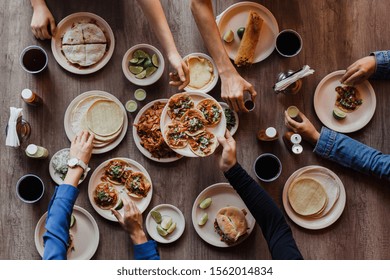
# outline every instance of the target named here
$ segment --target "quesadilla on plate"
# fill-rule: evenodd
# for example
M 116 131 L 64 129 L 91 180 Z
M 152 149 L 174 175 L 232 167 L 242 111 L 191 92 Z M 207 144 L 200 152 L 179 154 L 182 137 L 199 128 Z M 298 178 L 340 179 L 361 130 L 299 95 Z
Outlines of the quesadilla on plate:
M 101 43 L 105 43 L 108 41 L 107 40 L 102 30 L 96 25 L 92 23 L 81 23 L 80 26 L 81 24 L 83 34 L 84 42 L 87 44 Z
M 62 44 L 65 45 L 77 45 L 84 44 L 84 41 L 83 32 L 80 24 L 75 24 L 72 28 L 65 33 L 62 39 Z

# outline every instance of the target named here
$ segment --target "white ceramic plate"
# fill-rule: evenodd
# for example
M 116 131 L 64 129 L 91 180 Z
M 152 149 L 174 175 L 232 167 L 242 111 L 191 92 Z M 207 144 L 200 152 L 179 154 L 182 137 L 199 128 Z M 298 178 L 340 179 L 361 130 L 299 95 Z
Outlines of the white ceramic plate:
M 238 128 L 239 124 L 239 118 L 238 113 L 233 110 L 231 110 L 229 106 L 227 106 L 229 105 L 223 102 L 219 102 L 222 107 L 225 111 L 225 109 L 230 109 L 233 113 L 235 117 L 236 121 L 235 125 L 231 128 L 230 133 L 233 136 L 236 132 Z M 226 119 L 226 116 L 225 117 Z
M 70 148 L 64 148 L 64 149 L 57 151 L 51 158 L 49 165 L 49 171 L 50 175 L 54 182 L 58 185 L 60 185 L 64 183 L 63 179 L 60 177 L 60 173 L 56 172 L 56 171 L 53 166 L 53 160 L 61 153 L 67 151 L 68 155 L 69 154 Z M 81 180 L 79 180 L 79 184 L 81 184 L 85 179 L 87 175 L 90 168 L 88 168 L 84 175 L 84 178 Z
M 214 127 L 206 127 L 206 130 L 214 134 L 217 142 L 217 137 L 224 136 L 226 129 L 226 119 L 224 114 L 222 114 L 222 118 L 219 124 Z M 165 141 L 167 142 L 165 135 L 165 129 L 166 125 L 172 122 L 171 118 L 167 115 L 168 106 L 166 105 L 163 110 L 160 121 L 160 126 Z M 202 100 L 207 98 L 215 100 L 218 103 L 213 97 L 205 93 L 201 92 L 187 92 L 188 95 L 193 99 L 194 103 L 194 108 L 196 108 L 197 104 Z M 198 157 L 190 149 L 188 144 L 185 148 L 181 149 L 174 149 L 174 151 L 181 155 L 188 157 Z
M 158 162 L 164 162 L 162 163 L 172 162 L 180 159 L 181 157 L 179 154 L 178 157 L 164 158 L 160 158 L 160 159 L 153 157 L 151 153 L 140 144 L 141 140 L 137 132 L 137 128 L 133 125 L 133 138 L 136 145 L 139 150 L 143 155 L 152 160 Z M 138 113 L 135 118 L 133 123 L 136 124 L 140 121 L 139 120 L 146 110 L 153 106 L 156 102 L 167 103 L 169 99 L 159 99 L 152 101 L 144 106 Z
M 183 59 L 185 62 L 187 58 L 191 56 L 197 56 L 203 58 L 204 58 L 209 61 L 210 61 L 213 66 L 213 78 L 207 85 L 202 88 L 198 89 L 193 88 L 188 86 L 184 88 L 185 91 L 190 92 L 197 91 L 201 91 L 207 93 L 213 89 L 217 83 L 219 78 L 218 70 L 214 61 L 211 57 L 203 53 L 191 53 L 183 58 Z
M 376 98 L 375 93 L 371 85 L 367 80 L 362 83 L 355 86 L 360 93 L 361 97 L 363 100 L 363 104 L 351 113 L 347 113 L 347 118 L 340 120 L 336 120 L 333 116 L 333 110 L 335 106 L 337 95 L 335 88 L 342 85 L 339 80 L 345 72 L 345 70 L 339 70 L 329 74 L 321 80 L 316 89 L 314 95 L 314 108 L 318 117 L 323 124 L 329 128 L 342 133 L 348 133 L 356 131 L 362 128 L 370 121 L 374 114 L 376 107 Z
M 185 219 L 181 211 L 176 207 L 172 205 L 168 204 L 162 204 L 155 207 L 148 213 L 145 223 L 148 234 L 156 241 L 160 243 L 171 243 L 177 240 L 183 234 L 185 227 Z M 176 222 L 176 229 L 171 233 L 164 237 L 163 237 L 158 233 L 156 228 L 157 224 L 151 215 L 151 211 L 159 211 L 162 216 L 170 216 L 173 222 Z
M 192 222 L 196 231 L 201 238 L 208 243 L 217 247 L 232 247 L 220 240 L 220 236 L 214 231 L 214 222 L 219 209 L 229 206 L 234 206 L 240 209 L 245 209 L 247 213 L 246 218 L 249 229 L 247 234 L 241 238 L 233 246 L 237 245 L 247 238 L 252 232 L 256 222 L 247 207 L 235 190 L 227 183 L 218 183 L 208 187 L 201 192 L 195 200 L 192 209 Z M 212 204 L 206 209 L 199 208 L 199 203 L 207 197 L 212 197 Z M 208 213 L 208 220 L 205 225 L 199 227 L 198 222 L 204 213 Z
M 98 247 L 99 243 L 99 230 L 96 222 L 90 213 L 84 209 L 76 205 L 75 205 L 73 209 L 73 214 L 76 218 L 76 222 L 69 232 L 73 235 L 74 250 L 69 252 L 67 256 L 67 260 L 88 260 L 92 258 Z M 35 230 L 34 238 L 36 247 L 41 257 L 43 257 L 44 247 L 43 236 L 46 231 L 45 227 L 47 215 L 47 211 L 40 219 L 37 224 Z
M 341 215 L 344 209 L 346 201 L 346 193 L 343 184 L 339 178 L 335 173 L 328 169 L 324 167 L 318 166 L 307 166 L 299 169 L 292 174 L 288 179 L 285 184 L 283 191 L 282 198 L 284 207 L 287 214 L 296 224 L 304 228 L 315 230 L 325 228 L 329 226 L 335 222 Z M 339 197 L 330 211 L 324 216 L 316 219 L 304 217 L 297 214 L 295 212 L 290 205 L 287 194 L 288 194 L 288 190 L 291 184 L 298 176 L 304 172 L 304 177 L 310 177 L 311 170 L 316 173 L 320 172 L 326 176 L 329 176 L 331 180 L 335 180 L 340 189 Z M 318 177 L 315 178 L 318 180 Z
M 105 66 L 108 62 L 112 56 L 114 50 L 115 44 L 115 40 L 114 35 L 111 28 L 105 20 L 98 16 L 92 13 L 84 12 L 78 12 L 70 15 L 61 20 L 57 26 L 56 34 L 52 37 L 51 44 L 53 55 L 57 62 L 59 64 L 65 69 L 70 72 L 76 74 L 88 74 L 93 73 L 99 70 Z M 73 24 L 79 22 L 95 23 L 103 32 L 107 40 L 108 49 L 103 57 L 100 61 L 93 65 L 86 67 L 78 67 L 70 63 L 64 55 L 62 51 L 62 38 L 67 31 L 71 28 Z
M 253 10 L 259 14 L 264 21 L 262 27 L 260 34 L 260 39 L 256 47 L 254 62 L 253 63 L 259 62 L 265 59 L 272 53 L 275 48 L 276 41 L 276 37 L 279 32 L 278 24 L 272 13 L 266 7 L 254 2 L 239 2 L 229 7 L 217 18 L 217 22 L 221 36 L 222 37 L 228 30 L 232 30 L 234 34 L 234 41 L 230 43 L 223 42 L 226 50 L 230 58 L 234 61 L 239 48 L 240 40 L 236 32 L 241 27 L 245 27 L 246 25 L 248 15 L 250 10 Z
M 121 133 L 113 142 L 106 146 L 101 148 L 94 148 L 92 152 L 94 154 L 99 154 L 107 152 L 115 148 L 122 141 L 125 136 L 127 132 L 128 123 L 128 119 L 126 111 L 123 105 L 116 97 L 109 93 L 104 91 L 96 90 L 90 90 L 92 91 L 85 92 L 79 95 L 69 104 L 64 117 L 64 125 L 66 134 L 70 142 L 74 139 L 75 135 L 71 127 L 71 122 L 72 112 L 79 102 L 87 97 L 92 96 L 100 96 L 108 98 L 114 101 L 121 109 L 124 115 L 124 120 L 123 127 Z
M 93 193 L 96 186 L 101 182 L 101 178 L 104 172 L 104 167 L 112 160 L 118 159 L 129 163 L 132 170 L 141 172 L 144 174 L 151 184 L 151 187 L 146 197 L 138 199 L 133 197 L 128 197 L 133 200 L 141 213 L 145 211 L 149 204 L 151 200 L 153 192 L 153 188 L 152 181 L 149 174 L 143 166 L 137 162 L 131 159 L 125 158 L 113 158 L 108 160 L 107 160 L 101 164 L 95 169 L 90 178 L 88 186 L 88 194 L 89 200 L 91 204 L 97 213 L 106 219 L 117 222 L 116 217 L 112 213 L 110 209 L 106 210 L 102 209 L 95 204 Z M 118 192 L 120 197 L 123 196 L 127 196 L 124 185 L 113 185 Z M 123 208 L 118 211 L 123 215 L 125 213 Z

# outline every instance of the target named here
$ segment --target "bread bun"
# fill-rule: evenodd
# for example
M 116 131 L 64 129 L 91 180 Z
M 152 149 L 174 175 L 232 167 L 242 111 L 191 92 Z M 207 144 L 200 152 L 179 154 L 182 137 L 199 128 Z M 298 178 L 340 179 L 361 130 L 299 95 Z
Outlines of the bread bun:
M 246 213 L 245 210 L 240 210 L 239 208 L 232 206 L 228 206 L 230 207 L 225 207 L 220 209 L 217 214 L 214 225 L 216 231 L 221 237 L 221 241 L 224 241 L 226 244 L 231 245 L 237 242 L 239 238 L 247 233 L 248 225 L 245 217 Z

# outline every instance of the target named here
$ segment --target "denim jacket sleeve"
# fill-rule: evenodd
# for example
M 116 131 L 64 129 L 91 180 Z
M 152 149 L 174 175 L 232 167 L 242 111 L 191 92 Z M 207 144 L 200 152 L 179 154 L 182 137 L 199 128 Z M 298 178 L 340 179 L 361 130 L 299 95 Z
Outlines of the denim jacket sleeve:
M 44 247 L 44 252 L 43 259 L 47 260 L 52 259 L 67 259 L 67 246 L 69 238 L 69 234 L 70 220 L 73 209 L 73 207 L 79 193 L 79 190 L 71 185 L 64 184 L 56 187 L 55 192 L 49 204 L 48 213 L 45 227 L 46 231 L 43 237 L 45 246 Z
M 385 50 L 387 51 L 377 51 L 370 54 L 374 55 L 376 60 L 376 68 L 374 73 L 371 77 L 371 78 L 376 79 L 390 79 L 390 50 Z
M 343 134 L 336 132 L 325 127 L 323 127 L 321 131 L 320 137 L 314 149 L 314 152 L 322 157 L 329 159 L 346 167 L 349 167 L 357 171 L 367 174 L 371 174 L 380 178 L 384 178 L 390 181 L 390 155 L 385 154 L 351 138 Z

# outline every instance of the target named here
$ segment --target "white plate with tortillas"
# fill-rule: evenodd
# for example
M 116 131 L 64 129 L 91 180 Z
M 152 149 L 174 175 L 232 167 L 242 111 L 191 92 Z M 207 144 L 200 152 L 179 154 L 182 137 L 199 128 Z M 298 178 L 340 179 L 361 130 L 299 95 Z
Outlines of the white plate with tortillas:
M 309 229 L 321 229 L 329 226 L 335 222 L 341 215 L 344 209 L 346 201 L 346 194 L 343 184 L 337 175 L 329 169 L 319 166 L 313 166 L 304 167 L 294 172 L 285 183 L 282 197 L 285 210 L 288 216 L 299 226 Z
M 110 59 L 113 53 L 115 45 L 114 35 L 111 28 L 105 20 L 95 14 L 84 12 L 78 12 L 70 15 L 61 20 L 57 27 L 56 34 L 52 37 L 51 46 L 54 57 L 61 66 L 68 71 L 75 74 L 88 74 L 96 72 L 106 65 Z
M 87 130 L 94 134 L 95 138 L 93 143 L 94 147 L 92 153 L 97 154 L 103 153 L 111 150 L 117 146 L 123 139 L 127 131 L 128 121 L 127 115 L 124 107 L 120 101 L 114 96 L 107 92 L 97 90 L 93 90 L 81 94 L 74 99 L 69 105 L 65 113 L 64 122 L 65 131 L 69 140 L 72 141 L 75 136 L 82 130 Z

